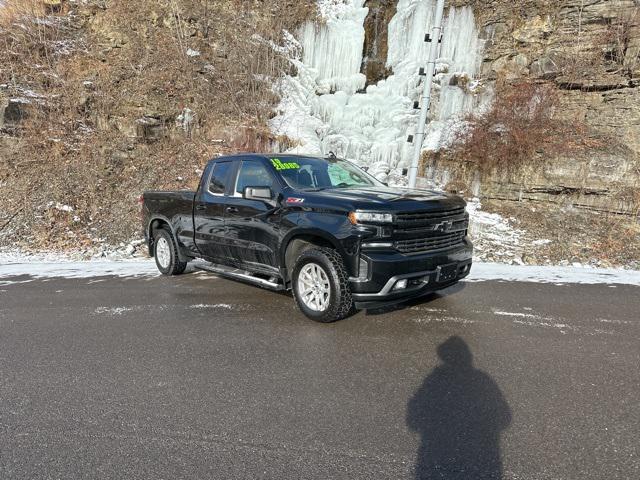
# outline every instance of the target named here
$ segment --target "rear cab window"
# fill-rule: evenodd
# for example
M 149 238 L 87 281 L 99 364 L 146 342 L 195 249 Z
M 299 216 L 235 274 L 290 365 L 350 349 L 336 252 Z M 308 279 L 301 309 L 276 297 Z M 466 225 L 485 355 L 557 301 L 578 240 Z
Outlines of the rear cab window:
M 224 195 L 226 191 L 226 187 L 228 182 L 229 174 L 232 166 L 232 162 L 220 162 L 213 165 L 208 184 L 208 192 L 214 195 Z

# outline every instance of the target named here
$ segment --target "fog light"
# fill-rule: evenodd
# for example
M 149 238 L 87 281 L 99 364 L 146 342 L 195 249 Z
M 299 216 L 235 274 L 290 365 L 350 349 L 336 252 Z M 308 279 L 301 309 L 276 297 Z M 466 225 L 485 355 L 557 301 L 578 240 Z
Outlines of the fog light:
M 401 280 L 397 281 L 394 287 L 394 290 L 399 290 L 406 289 L 407 287 L 408 282 L 405 278 L 405 280 Z
M 358 279 L 362 280 L 366 280 L 368 277 L 369 265 L 367 261 L 361 258 L 360 261 L 358 276 Z
M 363 243 L 362 246 L 364 248 L 389 248 L 393 247 L 393 243 L 391 242 L 370 242 L 366 243 Z

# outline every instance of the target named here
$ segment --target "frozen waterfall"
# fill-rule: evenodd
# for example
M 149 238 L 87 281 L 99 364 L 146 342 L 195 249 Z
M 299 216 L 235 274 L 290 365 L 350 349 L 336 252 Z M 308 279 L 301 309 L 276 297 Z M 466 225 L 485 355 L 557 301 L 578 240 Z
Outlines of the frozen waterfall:
M 271 128 L 277 135 L 286 135 L 300 144 L 292 150 L 298 153 L 325 154 L 330 151 L 370 168 L 370 172 L 384 180 L 391 173 L 396 177 L 409 164 L 412 147 L 406 139 L 414 130 L 419 115 L 412 105 L 420 96 L 422 77 L 418 75 L 419 68 L 426 65 L 428 45 L 424 40 L 424 34 L 431 31 L 436 0 L 399 0 L 396 13 L 389 24 L 387 65 L 393 72 L 389 77 L 365 88 L 366 77 L 360 72 L 365 38 L 364 23 L 368 11 L 363 0 L 320 0 L 322 22 L 305 24 L 296 36 L 300 48 L 292 49 L 292 61 L 298 72 L 296 76 L 284 78 L 280 85 L 282 100 L 278 108 L 278 114 L 271 122 Z M 472 110 L 478 102 L 476 78 L 482 58 L 482 44 L 479 38 L 471 7 L 449 8 L 446 16 L 444 34 L 438 66 L 430 123 L 423 149 L 437 150 L 448 145 L 454 137 L 453 132 L 462 125 L 461 118 Z

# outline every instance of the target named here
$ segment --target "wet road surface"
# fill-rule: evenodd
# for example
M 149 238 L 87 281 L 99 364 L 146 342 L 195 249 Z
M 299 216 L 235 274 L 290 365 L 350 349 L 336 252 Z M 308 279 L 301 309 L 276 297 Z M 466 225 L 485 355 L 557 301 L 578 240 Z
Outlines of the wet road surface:
M 32 280 L 23 276 L 0 282 L 0 479 L 150 478 L 389 479 L 431 478 L 580 479 L 640 479 L 640 287 L 488 282 L 466 283 L 407 306 L 360 314 L 330 326 L 311 322 L 294 309 L 291 297 L 201 273 L 178 277 L 57 279 Z

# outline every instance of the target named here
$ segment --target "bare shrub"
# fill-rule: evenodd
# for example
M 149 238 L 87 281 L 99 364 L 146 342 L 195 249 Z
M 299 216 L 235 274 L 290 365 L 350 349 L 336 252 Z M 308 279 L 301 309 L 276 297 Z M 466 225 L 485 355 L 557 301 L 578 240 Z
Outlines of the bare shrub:
M 604 24 L 598 33 L 581 40 L 581 30 L 579 25 L 576 33 L 578 39 L 571 54 L 557 55 L 557 60 L 564 87 L 577 89 L 584 88 L 584 82 L 599 76 L 605 76 L 619 74 L 632 79 L 640 64 L 640 48 L 635 41 L 640 31 L 640 5 L 618 12 L 619 16 L 606 19 Z
M 623 73 L 631 77 L 636 68 L 640 65 L 640 48 L 631 44 L 640 27 L 640 7 L 635 7 L 625 15 L 616 19 L 609 24 L 603 40 L 605 47 L 604 52 L 605 60 L 612 62 L 620 67 L 618 73 Z
M 247 31 L 254 31 L 248 38 L 238 37 L 236 28 L 222 28 L 223 44 L 228 46 L 227 51 L 229 63 L 235 67 L 231 69 L 226 69 L 222 72 L 224 87 L 238 112 L 248 113 L 260 122 L 266 122 L 279 98 L 272 89 L 271 82 L 286 73 L 291 73 L 291 65 L 287 57 L 288 49 L 281 47 L 287 40 L 284 36 L 284 32 L 293 32 L 305 21 L 313 17 L 316 11 L 315 1 L 288 2 L 269 2 L 268 12 L 258 21 L 254 20 L 249 10 L 255 7 L 252 3 L 241 0 L 235 0 L 236 7 L 242 14 L 237 17 Z
M 233 151 L 242 152 L 279 152 L 284 151 L 297 145 L 298 144 L 286 136 L 278 135 L 274 135 L 266 126 L 256 125 L 244 126 L 238 128 L 236 133 L 228 144 Z
M 501 84 L 496 89 L 495 100 L 491 108 L 486 114 L 473 116 L 468 119 L 468 127 L 460 134 L 452 153 L 455 158 L 465 162 L 471 162 L 482 172 L 497 171 L 512 172 L 525 166 L 537 164 L 548 155 L 569 151 L 579 143 L 582 134 L 580 125 L 569 125 L 558 118 L 556 111 L 560 102 L 556 88 L 548 84 L 519 83 L 517 84 Z

